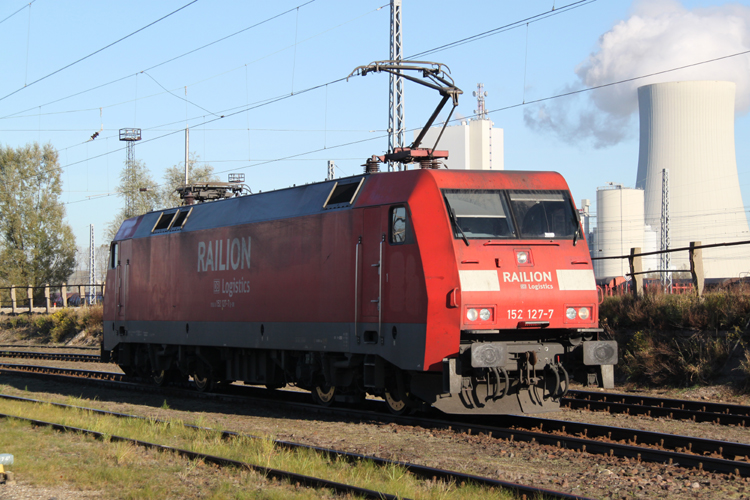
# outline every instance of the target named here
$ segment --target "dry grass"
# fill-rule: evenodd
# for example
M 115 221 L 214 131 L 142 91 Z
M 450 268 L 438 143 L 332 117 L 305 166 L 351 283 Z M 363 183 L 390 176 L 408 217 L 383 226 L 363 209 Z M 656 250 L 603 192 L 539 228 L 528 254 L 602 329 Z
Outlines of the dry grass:
M 650 292 L 637 299 L 629 295 L 620 297 L 606 297 L 600 308 L 600 325 L 619 343 L 621 356 L 617 369 L 622 380 L 648 386 L 665 386 L 682 387 L 726 383 L 742 391 L 750 391 L 750 354 L 747 354 L 750 341 L 750 289 L 747 285 L 707 292 L 702 298 L 695 295 L 669 295 L 658 292 Z
M 0 317 L 0 329 L 14 331 L 18 340 L 26 340 L 33 339 L 43 343 L 53 342 L 60 343 L 84 331 L 89 338 L 98 338 L 102 332 L 102 325 L 103 305 L 98 305 L 75 308 L 61 308 L 50 314 L 6 316 Z
M 636 299 L 631 295 L 606 297 L 600 307 L 600 323 L 604 328 L 612 330 L 626 329 L 687 330 L 729 330 L 736 327 L 746 330 L 750 321 L 750 286 L 743 285 L 734 287 L 707 292 L 701 297 L 690 294 L 669 295 L 653 290 Z
M 331 497 L 330 492 L 302 488 L 282 482 L 273 482 L 255 473 L 227 468 L 220 469 L 197 462 L 191 462 L 167 453 L 148 452 L 128 444 L 98 441 L 78 435 L 63 435 L 44 429 L 32 431 L 29 425 L 16 420 L 2 421 L 3 431 L 0 435 L 0 450 L 16 455 L 15 471 L 18 478 L 46 486 L 57 483 L 61 477 L 68 483 L 81 490 L 97 490 L 106 485 L 107 496 L 115 498 L 300 498 Z M 0 400 L 0 413 L 22 416 L 95 430 L 109 436 L 118 435 L 224 457 L 273 468 L 281 469 L 417 499 L 514 498 L 505 493 L 471 485 L 460 486 L 445 483 L 419 480 L 400 467 L 392 466 L 380 467 L 366 460 L 353 463 L 324 456 L 309 450 L 290 451 L 277 447 L 270 436 L 259 439 L 241 437 L 225 440 L 218 431 L 191 429 L 181 421 L 158 422 L 154 420 L 126 419 L 96 415 L 87 410 L 64 409 L 49 405 Z M 71 398 L 68 404 L 81 405 L 83 401 Z M 196 491 L 192 490 L 196 483 L 202 486 Z

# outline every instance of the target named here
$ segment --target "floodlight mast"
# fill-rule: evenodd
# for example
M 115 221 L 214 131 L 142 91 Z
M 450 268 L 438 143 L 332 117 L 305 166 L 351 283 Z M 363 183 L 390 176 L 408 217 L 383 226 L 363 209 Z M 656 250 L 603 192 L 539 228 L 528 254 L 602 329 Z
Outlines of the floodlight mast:
M 437 145 L 458 103 L 458 96 L 463 93 L 455 84 L 449 73 L 449 68 L 441 63 L 422 61 L 377 61 L 364 66 L 357 67 L 348 77 L 359 75 L 363 76 L 371 72 L 386 72 L 438 91 L 442 97 L 442 99 L 413 143 L 407 148 L 397 148 L 380 157 L 381 161 L 394 161 L 402 163 L 433 161 L 440 158 L 447 158 L 447 151 L 436 151 Z M 453 106 L 432 149 L 419 148 L 424 137 L 449 99 L 452 100 Z M 414 71 L 422 73 L 422 79 L 403 73 L 405 71 Z

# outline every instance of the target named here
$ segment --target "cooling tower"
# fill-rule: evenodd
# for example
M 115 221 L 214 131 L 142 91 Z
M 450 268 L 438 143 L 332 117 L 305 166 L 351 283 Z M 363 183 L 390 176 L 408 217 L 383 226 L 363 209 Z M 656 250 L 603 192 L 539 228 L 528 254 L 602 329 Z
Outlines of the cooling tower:
M 597 188 L 597 223 L 594 256 L 599 257 L 621 256 L 629 254 L 631 247 L 643 248 L 644 228 L 644 192 L 640 189 L 624 188 L 621 184 Z M 597 279 L 607 279 L 624 276 L 629 272 L 629 262 L 624 259 L 594 260 L 595 275 Z
M 640 119 L 640 150 L 636 187 L 645 190 L 645 222 L 660 235 L 662 204 L 662 169 L 668 169 L 669 182 L 670 248 L 687 247 L 690 241 L 700 241 L 705 244 L 750 240 L 750 235 L 738 181 L 734 141 L 734 112 L 735 84 L 730 82 L 710 81 L 687 81 L 648 85 L 638 88 Z M 737 277 L 750 271 L 750 245 L 704 249 L 703 254 L 705 278 Z M 689 269 L 687 252 L 672 253 L 671 268 L 678 270 Z

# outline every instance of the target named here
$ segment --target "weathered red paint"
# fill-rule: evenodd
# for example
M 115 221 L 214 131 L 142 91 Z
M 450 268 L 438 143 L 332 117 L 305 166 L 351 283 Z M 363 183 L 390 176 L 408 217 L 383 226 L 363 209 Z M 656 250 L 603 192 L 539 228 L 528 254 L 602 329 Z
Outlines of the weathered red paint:
M 378 322 L 377 296 L 381 285 L 382 322 L 426 325 L 423 370 L 441 371 L 443 359 L 457 356 L 466 305 L 495 307 L 492 319 L 472 325 L 471 329 L 517 330 L 520 320 L 545 319 L 551 328 L 592 327 L 598 323 L 596 291 L 558 291 L 555 272 L 561 269 L 592 269 L 585 241 L 574 246 L 572 241 L 470 240 L 469 247 L 454 237 L 440 189 L 569 189 L 560 174 L 549 172 L 514 172 L 416 170 L 369 175 L 352 209 L 324 211 L 312 215 L 240 225 L 201 230 L 130 239 L 141 218 L 121 230 L 120 267 L 109 270 L 107 278 L 116 291 L 105 298 L 105 320 L 246 322 L 350 323 L 355 321 L 355 263 L 359 242 L 358 322 Z M 416 244 L 388 245 L 389 209 L 397 205 L 406 206 Z M 459 270 L 497 270 L 500 292 L 461 292 Z M 250 268 L 232 269 L 237 247 L 249 237 L 251 242 Z M 565 305 L 592 306 L 589 321 L 565 322 Z M 532 253 L 531 265 L 517 265 L 514 253 L 521 248 Z M 520 288 L 521 283 L 536 284 L 535 277 L 547 277 L 551 289 Z M 380 242 L 385 238 L 381 268 L 371 265 L 379 260 Z M 213 265 L 203 271 L 208 257 L 208 244 L 212 250 Z

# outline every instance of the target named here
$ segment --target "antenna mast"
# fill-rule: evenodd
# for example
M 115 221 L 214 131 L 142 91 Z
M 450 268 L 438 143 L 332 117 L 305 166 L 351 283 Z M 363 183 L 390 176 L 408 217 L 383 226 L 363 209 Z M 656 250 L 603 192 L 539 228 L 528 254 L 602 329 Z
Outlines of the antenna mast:
M 403 148 L 405 144 L 404 101 L 403 79 L 399 70 L 390 74 L 389 83 L 389 100 L 388 153 L 394 153 L 397 148 Z M 391 0 L 390 47 L 390 60 L 398 64 L 403 60 L 401 18 L 402 0 Z M 389 160 L 387 170 L 402 169 Z
M 477 99 L 477 108 L 474 112 L 479 120 L 487 120 L 487 113 L 485 105 L 485 98 L 488 94 L 484 89 L 483 83 L 477 83 L 477 91 L 474 91 L 473 94 Z

